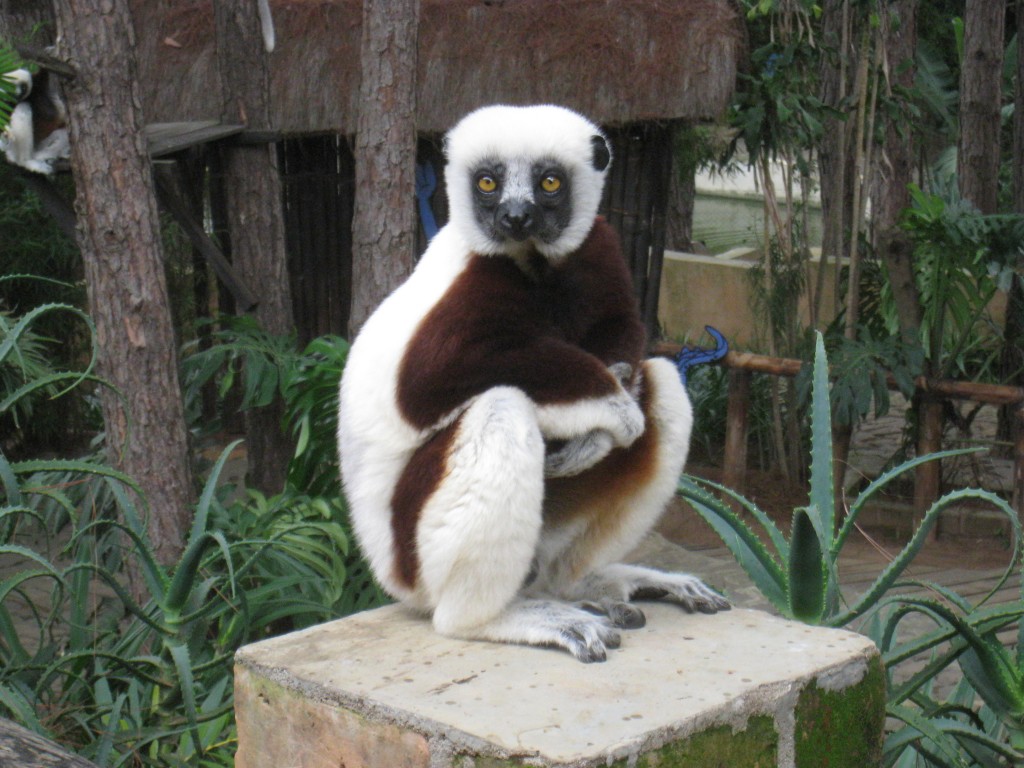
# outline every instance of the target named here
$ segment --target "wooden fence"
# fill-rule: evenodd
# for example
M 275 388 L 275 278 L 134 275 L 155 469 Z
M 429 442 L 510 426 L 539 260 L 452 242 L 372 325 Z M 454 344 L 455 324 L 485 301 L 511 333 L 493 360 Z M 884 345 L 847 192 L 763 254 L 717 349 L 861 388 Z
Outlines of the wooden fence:
M 919 378 L 915 382 L 922 404 L 920 416 L 921 423 L 916 449 L 918 455 L 927 455 L 942 450 L 942 401 L 950 399 L 959 399 L 999 406 L 1008 405 L 1015 406 L 1016 422 L 1014 431 L 1012 507 L 1024 519 L 1024 387 Z M 788 377 L 795 377 L 804 363 L 799 360 L 730 351 L 719 363 L 729 370 L 727 416 L 723 470 L 723 484 L 739 491 L 743 490 L 747 466 L 748 409 L 751 381 L 754 373 Z M 938 460 L 919 465 L 915 472 L 915 512 L 920 516 L 940 494 L 941 465 Z M 661 343 L 654 346 L 653 354 L 674 358 L 681 348 L 679 344 Z M 890 388 L 895 388 L 895 382 L 890 380 Z

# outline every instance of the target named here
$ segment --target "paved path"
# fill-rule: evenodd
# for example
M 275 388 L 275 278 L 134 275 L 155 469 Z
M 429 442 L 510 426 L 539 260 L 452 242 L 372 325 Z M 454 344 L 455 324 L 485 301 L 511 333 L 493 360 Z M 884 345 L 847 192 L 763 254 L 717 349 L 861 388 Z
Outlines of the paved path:
M 685 549 L 654 533 L 649 536 L 633 555 L 632 559 L 660 568 L 692 573 L 726 594 L 735 606 L 776 612 L 724 546 L 701 549 Z M 1002 575 L 1008 560 L 1008 555 L 981 567 L 957 567 L 948 556 L 926 556 L 911 564 L 904 578 L 934 583 L 954 590 L 959 594 L 976 602 L 989 593 Z M 848 603 L 867 590 L 892 559 L 892 552 L 881 552 L 858 542 L 841 553 L 839 567 L 843 595 Z M 989 600 L 988 604 L 999 604 L 1021 599 L 1021 573 L 1018 567 L 1005 585 Z M 921 614 L 904 619 L 900 637 L 910 637 L 930 631 L 935 625 Z M 959 668 L 954 664 L 936 679 L 936 693 L 940 695 L 950 691 L 962 677 Z M 900 664 L 896 679 L 904 680 L 923 666 L 928 657 L 922 656 Z M 937 596 L 924 588 L 901 589 L 902 594 Z M 1000 639 L 1008 644 L 1015 641 L 1015 631 L 1011 629 L 999 634 Z M 860 626 L 856 623 L 847 628 L 858 630 Z
M 964 432 L 948 424 L 943 449 L 977 446 L 990 448 L 975 456 L 943 461 L 943 474 L 949 483 L 964 486 L 980 486 L 991 490 L 1005 492 L 1012 488 L 1013 460 L 991 456 L 991 449 L 996 443 L 997 407 L 983 404 L 969 421 L 969 428 Z M 890 392 L 891 402 L 889 412 L 880 418 L 869 418 L 856 428 L 851 445 L 848 469 L 846 475 L 846 487 L 861 477 L 873 478 L 878 476 L 882 470 L 893 464 L 893 459 L 905 441 L 906 414 L 908 403 L 899 392 Z M 970 414 L 977 404 L 959 403 L 960 412 L 966 416 Z

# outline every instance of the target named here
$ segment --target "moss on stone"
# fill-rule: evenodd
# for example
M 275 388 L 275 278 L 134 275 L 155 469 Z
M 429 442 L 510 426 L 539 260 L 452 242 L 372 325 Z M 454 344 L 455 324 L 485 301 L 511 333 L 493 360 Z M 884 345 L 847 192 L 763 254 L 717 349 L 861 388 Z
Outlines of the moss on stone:
M 635 765 L 639 768 L 733 768 L 774 768 L 777 764 L 777 752 L 778 738 L 772 718 L 768 716 L 757 716 L 749 718 L 746 729 L 735 733 L 731 726 L 714 727 L 640 756 Z M 625 768 L 629 761 L 615 762 L 615 768 Z
M 869 768 L 880 764 L 885 708 L 885 682 L 881 662 L 877 656 L 869 661 L 868 672 L 860 682 L 843 690 L 835 691 L 823 689 L 812 683 L 801 692 L 796 709 L 795 762 L 797 768 Z
M 615 762 L 612 768 L 717 768 L 776 768 L 778 739 L 771 716 L 756 716 L 750 718 L 745 729 L 735 733 L 731 726 L 717 726 L 644 754 L 635 759 L 629 758 Z M 516 758 L 508 760 L 477 757 L 471 761 L 473 768 L 518 768 L 533 763 Z M 454 763 L 461 767 L 470 763 L 461 763 L 467 758 L 461 757 Z

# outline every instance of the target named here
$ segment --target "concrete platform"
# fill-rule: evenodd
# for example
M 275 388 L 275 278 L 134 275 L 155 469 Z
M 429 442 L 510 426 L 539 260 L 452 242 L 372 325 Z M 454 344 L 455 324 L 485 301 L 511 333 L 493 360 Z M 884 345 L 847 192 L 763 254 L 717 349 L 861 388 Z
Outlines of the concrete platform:
M 236 713 L 239 733 L 238 768 L 339 768 L 419 768 L 525 766 L 660 766 L 805 767 L 860 768 L 878 763 L 884 710 L 884 684 L 875 645 L 859 634 L 792 623 L 759 611 L 738 609 L 712 616 L 689 615 L 670 605 L 645 604 L 647 627 L 623 633 L 623 645 L 602 664 L 583 665 L 562 651 L 451 640 L 436 635 L 427 621 L 394 605 L 242 648 L 236 656 Z

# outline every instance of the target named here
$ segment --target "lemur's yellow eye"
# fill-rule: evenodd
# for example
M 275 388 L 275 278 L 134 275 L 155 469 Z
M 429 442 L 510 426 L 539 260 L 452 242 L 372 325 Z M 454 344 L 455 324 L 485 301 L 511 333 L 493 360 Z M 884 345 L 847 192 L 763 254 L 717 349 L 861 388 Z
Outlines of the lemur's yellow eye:
M 477 178 L 477 188 L 482 192 L 487 193 L 491 193 L 495 191 L 497 187 L 497 182 L 493 177 L 485 175 Z
M 551 193 L 557 192 L 561 187 L 562 183 L 559 177 L 552 175 L 548 175 L 543 178 L 541 182 L 541 187 L 544 192 Z

